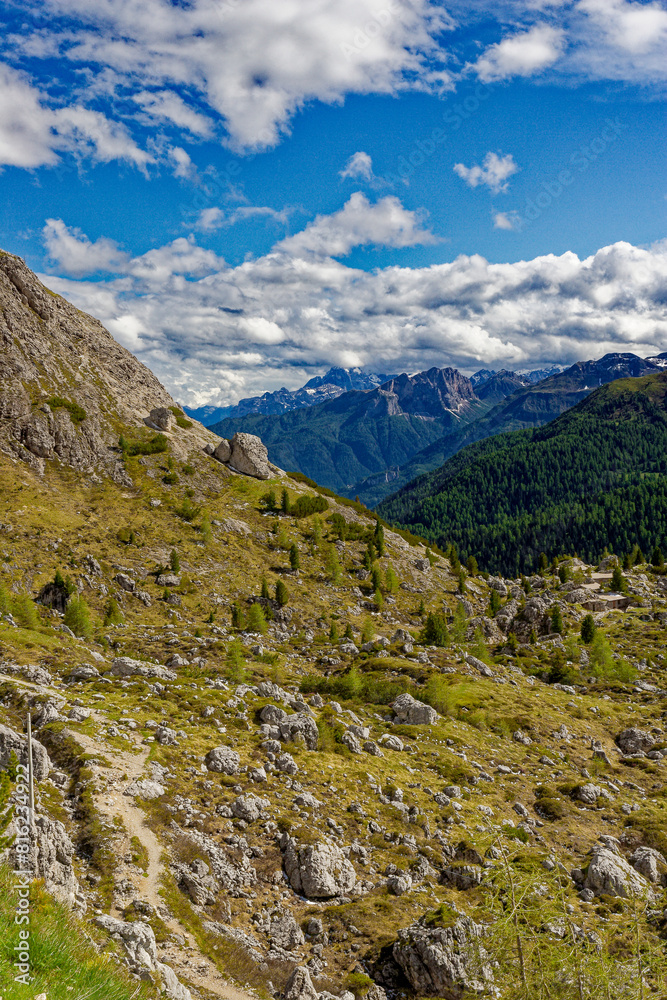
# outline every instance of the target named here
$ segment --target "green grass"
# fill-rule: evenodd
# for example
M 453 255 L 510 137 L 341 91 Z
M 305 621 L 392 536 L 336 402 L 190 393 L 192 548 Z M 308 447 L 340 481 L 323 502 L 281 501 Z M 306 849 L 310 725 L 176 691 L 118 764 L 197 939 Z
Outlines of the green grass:
M 14 923 L 16 900 L 15 880 L 7 867 L 0 865 L 0 980 L 3 1000 L 31 1000 L 43 992 L 51 1000 L 147 1000 L 158 996 L 153 989 L 130 979 L 128 974 L 105 955 L 99 953 L 84 936 L 84 926 L 72 916 L 66 907 L 58 903 L 34 882 L 30 891 L 30 971 L 32 979 L 29 985 L 15 982 L 14 950 L 22 928 Z
M 69 414 L 73 422 L 77 424 L 81 423 L 87 416 L 85 409 L 75 402 L 58 396 L 53 396 L 46 401 L 52 410 L 61 408 L 66 410 Z

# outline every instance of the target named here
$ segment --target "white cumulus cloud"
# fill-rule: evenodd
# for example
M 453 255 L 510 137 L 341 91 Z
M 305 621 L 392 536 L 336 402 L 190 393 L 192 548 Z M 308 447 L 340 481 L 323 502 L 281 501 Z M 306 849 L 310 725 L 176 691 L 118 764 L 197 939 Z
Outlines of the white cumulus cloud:
M 512 154 L 501 156 L 491 151 L 486 154 L 482 166 L 476 164 L 467 168 L 462 162 L 454 165 L 454 172 L 472 188 L 482 185 L 489 187 L 495 193 L 503 192 L 507 190 L 509 178 L 516 173 L 519 169 L 513 158 Z
M 477 61 L 474 67 L 479 78 L 486 83 L 505 79 L 515 76 L 530 77 L 551 66 L 558 60 L 564 50 L 565 32 L 561 28 L 539 23 L 528 30 L 505 37 L 500 42 L 489 47 Z
M 398 198 L 390 195 L 372 204 L 362 192 L 355 192 L 341 210 L 333 214 L 318 216 L 302 231 L 281 241 L 276 248 L 294 256 L 338 257 L 348 254 L 354 247 L 366 245 L 384 246 L 397 248 L 436 243 L 436 239 L 430 231 L 423 229 L 416 213 L 405 209 Z

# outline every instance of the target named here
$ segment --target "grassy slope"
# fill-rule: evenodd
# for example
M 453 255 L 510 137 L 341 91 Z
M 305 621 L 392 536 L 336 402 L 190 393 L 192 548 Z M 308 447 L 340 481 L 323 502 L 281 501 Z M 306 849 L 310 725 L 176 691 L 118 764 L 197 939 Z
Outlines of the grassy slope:
M 538 759 L 560 749 L 552 734 L 565 719 L 577 738 L 560 761 L 561 781 L 580 782 L 582 769 L 621 785 L 629 773 L 640 792 L 623 792 L 642 806 L 632 820 L 659 839 L 665 801 L 652 787 L 661 774 L 652 764 L 630 771 L 615 760 L 608 766 L 590 761 L 589 741 L 593 736 L 609 747 L 614 734 L 636 719 L 628 684 L 585 684 L 575 703 L 568 693 L 528 683 L 522 675 L 548 670 L 552 654 L 546 647 L 527 647 L 514 659 L 499 651 L 492 668 L 500 675 L 517 666 L 517 687 L 483 678 L 462 663 L 455 647 L 429 650 L 430 664 L 420 664 L 393 643 L 386 658 L 363 653 L 353 661 L 365 685 L 344 685 L 352 660 L 327 639 L 332 618 L 342 631 L 349 622 L 357 644 L 364 619 L 389 640 L 398 626 L 419 632 L 418 602 L 423 598 L 428 610 L 455 608 L 457 579 L 441 559 L 427 575 L 414 568 L 415 557 L 425 558 L 424 547 L 412 549 L 388 533 L 388 554 L 380 562 L 383 572 L 391 562 L 400 578 L 419 592 L 399 590 L 380 612 L 354 613 L 360 601 L 353 588 L 366 585 L 353 574 L 363 555 L 364 541 L 345 542 L 342 583 L 334 587 L 324 579 L 325 545 L 309 548 L 313 520 L 280 519 L 280 525 L 301 550 L 301 581 L 286 576 L 298 630 L 286 639 L 263 638 L 264 654 L 250 652 L 258 639 L 243 636 L 243 665 L 239 672 L 227 660 L 230 603 L 257 593 L 262 575 L 272 587 L 288 565 L 287 551 L 270 531 L 273 520 L 260 512 L 260 497 L 271 486 L 279 492 L 283 480 L 267 483 L 228 475 L 221 466 L 194 454 L 192 476 L 176 465 L 180 481 L 174 488 L 161 484 L 165 455 L 127 461 L 136 489 L 122 490 L 109 483 L 88 483 L 67 469 L 52 467 L 43 481 L 0 455 L 0 523 L 12 526 L 0 533 L 1 578 L 17 590 L 34 592 L 60 568 L 80 579 L 88 552 L 101 562 L 104 582 L 121 600 L 125 626 L 105 629 L 96 624 L 95 644 L 74 640 L 58 630 L 59 619 L 42 610 L 38 629 L 17 629 L 0 619 L 0 644 L 7 659 L 45 665 L 58 678 L 78 663 L 90 662 L 89 647 L 111 659 L 112 652 L 165 662 L 174 650 L 191 660 L 203 654 L 207 665 L 182 667 L 160 697 L 144 681 L 79 683 L 67 692 L 89 706 L 100 704 L 121 735 L 130 716 L 142 738 L 150 737 L 149 719 L 165 720 L 188 735 L 179 748 L 152 745 L 151 757 L 175 773 L 166 795 L 146 808 L 172 854 L 188 861 L 186 846 L 166 833 L 172 819 L 184 823 L 182 808 L 169 813 L 179 794 L 204 816 L 194 823 L 219 841 L 240 828 L 216 816 L 215 807 L 234 800 L 233 784 L 269 797 L 274 821 L 303 841 L 330 837 L 329 818 L 343 829 L 341 843 L 361 842 L 371 854 L 366 868 L 354 861 L 359 878 L 371 877 L 379 886 L 346 904 L 317 907 L 330 935 L 329 967 L 317 986 L 339 989 L 359 956 L 371 961 L 400 928 L 447 899 L 483 919 L 488 913 L 488 893 L 478 889 L 464 894 L 429 879 L 401 898 L 389 896 L 379 875 L 390 863 L 407 870 L 420 852 L 438 867 L 445 861 L 437 832 L 453 845 L 465 839 L 485 852 L 503 822 L 518 820 L 511 806 L 518 799 L 532 809 L 536 784 L 553 780 L 553 770 Z M 273 679 L 295 692 L 322 690 L 328 703 L 334 697 L 372 729 L 372 739 L 396 730 L 384 718 L 395 690 L 408 689 L 435 704 L 441 714 L 434 727 L 406 727 L 399 730 L 411 752 L 351 756 L 336 740 L 335 716 L 329 706 L 316 711 L 323 737 L 317 753 L 292 745 L 302 786 L 325 804 L 321 810 L 293 810 L 294 793 L 277 773 L 258 788 L 245 775 L 230 780 L 200 773 L 201 759 L 209 748 L 222 742 L 237 749 L 245 766 L 264 762 L 256 715 L 266 700 L 249 697 L 243 714 L 230 701 L 236 682 Z M 259 851 L 257 901 L 222 896 L 218 905 L 229 905 L 233 926 L 257 934 L 250 917 L 256 908 L 288 907 L 301 922 L 314 911 L 272 880 L 282 861 L 273 836 L 258 822 L 242 832 Z M 555 850 L 569 868 L 580 861 L 600 831 L 600 810 L 585 810 L 562 795 L 563 815 L 540 831 L 541 838 L 525 848 L 536 860 Z M 140 584 L 154 599 L 150 608 L 118 592 L 112 580 L 119 567 L 133 568 L 138 576 L 166 560 L 174 547 L 181 558 L 180 608 L 165 604 L 151 574 Z M 661 627 L 636 612 L 611 617 L 606 629 L 618 652 L 635 657 L 660 646 Z M 214 526 L 211 544 L 203 545 L 199 516 L 191 525 L 174 513 L 188 487 L 212 519 L 241 518 L 251 529 L 247 537 Z M 418 822 L 407 824 L 398 811 L 369 788 L 369 773 L 385 793 L 399 785 L 406 803 L 418 808 Z M 461 812 L 436 807 L 431 792 L 452 783 L 462 784 Z M 661 708 L 650 695 L 636 695 L 643 727 L 661 724 Z M 604 806 L 608 832 L 623 830 L 621 797 Z M 468 593 L 478 614 L 488 603 L 488 585 L 477 579 Z M 567 895 L 584 926 L 596 926 L 594 910 L 581 907 L 573 890 Z M 99 624 L 106 598 L 84 585 L 84 593 Z M 122 544 L 116 535 L 122 526 L 135 530 L 136 544 Z M 578 630 L 578 610 L 565 610 L 566 629 Z M 2 718 L 18 726 L 9 692 Z M 623 913 L 611 917 L 610 933 L 623 934 Z M 530 747 L 511 740 L 518 727 L 532 737 Z M 122 736 L 109 736 L 100 730 L 109 747 L 128 747 Z M 226 679 L 229 689 L 213 690 L 205 683 L 212 678 Z M 347 809 L 353 800 L 363 802 L 366 818 Z M 221 951 L 211 952 L 225 971 L 234 974 Z M 475 760 L 494 780 L 477 780 Z M 371 818 L 390 835 L 368 833 Z M 506 778 L 496 772 L 498 762 L 512 766 Z M 400 841 L 405 833 L 415 837 L 417 850 Z M 334 655 L 341 662 L 333 669 L 320 658 Z M 361 950 L 352 957 L 347 946 L 353 936 Z M 287 480 L 292 497 L 306 489 Z M 492 808 L 493 820 L 486 820 L 477 806 Z M 91 721 L 67 727 L 85 732 Z M 220 918 L 215 906 L 207 917 Z M 214 717 L 202 716 L 212 705 Z

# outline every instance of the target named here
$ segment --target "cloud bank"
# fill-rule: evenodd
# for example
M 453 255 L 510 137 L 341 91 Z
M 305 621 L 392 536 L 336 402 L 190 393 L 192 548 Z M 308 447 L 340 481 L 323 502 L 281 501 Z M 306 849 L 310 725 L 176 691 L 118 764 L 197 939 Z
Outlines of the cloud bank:
M 523 366 L 554 360 L 574 362 L 617 350 L 649 354 L 667 349 L 667 241 L 646 249 L 619 242 L 583 260 L 572 252 L 509 264 L 491 264 L 479 255 L 461 256 L 451 262 L 422 268 L 390 267 L 370 272 L 355 269 L 325 253 L 326 240 L 343 252 L 370 239 L 401 245 L 400 240 L 425 236 L 396 199 L 383 199 L 374 205 L 355 195 L 340 212 L 321 217 L 261 258 L 230 268 L 213 253 L 198 247 L 193 237 L 181 239 L 133 259 L 109 240 L 91 241 L 59 220 L 48 220 L 44 235 L 59 274 L 44 277 L 47 284 L 102 320 L 118 340 L 139 356 L 182 402 L 194 405 L 231 403 L 242 397 L 284 385 L 293 388 L 331 365 L 361 365 L 379 370 L 413 371 L 448 363 L 469 372 L 482 365 Z M 109 273 L 95 280 L 72 280 L 85 272 L 86 260 L 90 271 Z

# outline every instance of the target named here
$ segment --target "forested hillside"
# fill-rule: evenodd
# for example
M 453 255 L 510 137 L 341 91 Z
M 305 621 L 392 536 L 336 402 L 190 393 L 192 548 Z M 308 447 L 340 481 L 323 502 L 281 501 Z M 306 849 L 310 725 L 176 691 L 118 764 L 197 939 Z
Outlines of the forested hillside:
M 577 553 L 586 560 L 596 560 L 607 546 L 620 554 L 637 544 L 645 553 L 663 542 L 667 532 L 667 374 L 619 380 L 602 387 L 572 410 L 543 428 L 509 433 L 468 446 L 433 473 L 426 474 L 380 505 L 379 512 L 389 521 L 400 524 L 440 544 L 455 543 L 463 557 L 474 555 L 483 569 L 511 574 L 529 571 L 537 565 L 540 554 Z

